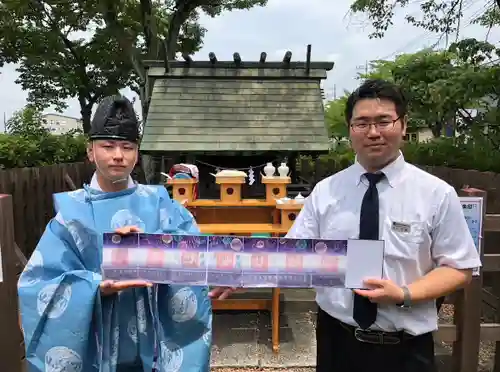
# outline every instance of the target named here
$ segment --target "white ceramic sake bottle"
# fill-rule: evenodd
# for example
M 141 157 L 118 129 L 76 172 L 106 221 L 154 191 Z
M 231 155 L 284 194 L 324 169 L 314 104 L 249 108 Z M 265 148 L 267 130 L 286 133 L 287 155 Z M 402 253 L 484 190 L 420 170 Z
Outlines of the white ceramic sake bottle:
M 305 199 L 303 195 L 299 192 L 297 196 L 294 198 L 295 202 L 300 204 L 304 203 Z
M 287 177 L 289 173 L 289 168 L 286 163 L 287 162 L 282 162 L 279 168 L 278 167 L 278 172 L 280 177 Z
M 273 165 L 272 162 L 268 162 L 266 166 L 264 168 L 264 173 L 266 177 L 273 177 L 275 173 L 276 169 Z

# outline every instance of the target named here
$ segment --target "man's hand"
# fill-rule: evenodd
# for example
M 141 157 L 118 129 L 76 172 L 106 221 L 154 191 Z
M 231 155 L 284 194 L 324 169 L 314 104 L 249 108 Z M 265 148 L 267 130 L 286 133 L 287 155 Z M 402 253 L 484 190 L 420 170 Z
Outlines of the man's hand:
M 136 226 L 124 226 L 126 227 L 122 227 L 115 230 L 115 233 L 122 235 L 125 235 L 133 233 L 142 233 L 143 231 L 139 228 Z
M 133 288 L 137 288 L 150 287 L 153 285 L 147 281 L 139 280 L 130 280 L 118 281 L 106 280 L 100 283 L 100 289 L 102 296 L 107 296 L 115 294 L 123 290 Z
M 209 296 L 212 300 L 213 299 L 223 300 L 227 298 L 233 293 L 237 291 L 237 288 L 231 287 L 216 287 L 211 291 L 209 292 Z
M 393 282 L 389 280 L 379 279 L 368 279 L 363 282 L 370 289 L 357 289 L 353 291 L 356 293 L 364 297 L 368 298 L 371 302 L 385 304 L 401 304 L 404 300 L 404 293 L 402 288 Z
M 151 287 L 153 285 L 147 281 L 139 280 L 126 280 L 120 281 L 104 280 L 100 285 L 101 295 L 108 296 L 114 294 L 126 289 L 135 288 Z M 143 231 L 135 226 L 124 226 L 126 227 L 119 228 L 115 230 L 116 234 L 125 235 L 132 233 L 140 233 Z

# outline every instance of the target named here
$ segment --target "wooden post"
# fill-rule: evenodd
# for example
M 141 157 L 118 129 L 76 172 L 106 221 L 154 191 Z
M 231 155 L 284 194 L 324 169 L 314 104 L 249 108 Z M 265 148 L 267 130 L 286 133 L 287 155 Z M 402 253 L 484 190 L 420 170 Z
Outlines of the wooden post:
M 318 155 L 313 155 L 312 160 L 313 158 L 314 168 L 314 172 L 312 181 L 311 183 L 313 188 L 320 179 L 321 181 L 320 172 L 320 163 Z
M 296 184 L 294 183 L 298 183 L 297 170 L 298 152 L 290 152 L 289 157 L 288 156 L 291 179 L 291 183 Z
M 493 271 L 489 271 L 489 275 L 491 275 L 491 282 L 493 298 L 496 300 L 495 304 L 496 320 L 500 315 L 500 301 L 497 300 L 500 299 L 500 270 Z M 500 341 L 496 340 L 495 343 L 495 350 L 493 367 L 492 372 L 500 372 Z M 500 232 L 500 220 L 496 220 L 494 225 L 490 224 L 488 231 Z M 498 251 L 492 254 L 487 254 L 492 258 L 495 256 L 499 257 Z M 495 265 L 499 267 L 500 265 Z
M 0 279 L 0 327 L 3 337 L 0 337 L 0 358 L 2 370 L 16 372 L 22 371 L 21 351 L 22 337 L 18 324 L 18 307 L 16 263 L 17 259 L 15 251 L 13 205 L 11 195 L 0 194 Z
M 266 200 L 269 202 L 273 202 L 274 200 L 283 198 L 287 196 L 287 184 L 290 184 L 291 180 L 290 177 L 268 177 L 262 176 L 262 183 L 265 184 L 266 190 Z
M 458 295 L 455 304 L 455 308 L 454 321 L 457 327 L 457 340 L 453 343 L 452 360 L 454 372 L 476 372 L 478 367 L 479 357 L 482 295 L 482 271 L 479 276 L 474 276 L 471 283 L 463 290 Z M 467 188 L 460 191 L 460 196 L 474 196 L 483 198 L 483 226 L 486 207 L 486 192 L 482 190 L 471 188 Z M 480 232 L 480 242 L 481 260 L 483 259 L 484 231 L 483 227 Z
M 176 179 L 168 179 L 167 184 L 173 186 L 173 199 L 179 201 L 183 201 L 192 202 L 194 199 L 194 187 L 198 180 L 194 179 L 187 179 L 180 178 Z
M 282 228 L 288 230 L 292 227 L 294 222 L 296 218 L 303 206 L 303 204 L 295 202 L 293 200 L 288 203 L 280 204 L 276 204 L 276 210 L 280 210 L 281 216 L 281 224 Z
M 216 176 L 216 183 L 220 185 L 220 200 L 224 202 L 232 203 L 241 202 L 241 190 L 242 186 L 245 182 L 245 177 L 235 176 Z

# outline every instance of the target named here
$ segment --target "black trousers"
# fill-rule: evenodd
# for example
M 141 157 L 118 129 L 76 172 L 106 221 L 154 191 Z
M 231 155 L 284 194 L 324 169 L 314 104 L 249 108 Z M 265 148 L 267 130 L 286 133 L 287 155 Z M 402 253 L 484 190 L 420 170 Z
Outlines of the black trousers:
M 437 372 L 434 358 L 434 343 L 432 333 L 415 336 L 402 337 L 401 343 L 395 344 L 377 344 L 362 342 L 357 339 L 354 334 L 354 328 L 342 323 L 322 310 L 318 308 L 316 336 L 317 340 L 317 372 L 366 372 L 371 371 L 376 372 L 380 371 L 389 372 Z

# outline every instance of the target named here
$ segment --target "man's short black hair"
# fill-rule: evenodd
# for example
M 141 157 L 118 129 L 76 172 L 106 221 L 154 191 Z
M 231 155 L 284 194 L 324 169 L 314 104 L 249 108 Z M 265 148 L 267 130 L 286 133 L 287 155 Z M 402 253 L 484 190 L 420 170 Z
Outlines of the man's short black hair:
M 408 106 L 408 101 L 402 89 L 397 85 L 388 81 L 380 79 L 368 79 L 360 87 L 350 94 L 347 100 L 345 110 L 345 117 L 348 124 L 351 120 L 354 107 L 357 102 L 363 99 L 385 99 L 391 101 L 395 104 L 397 113 L 399 118 L 403 118 L 407 114 Z

